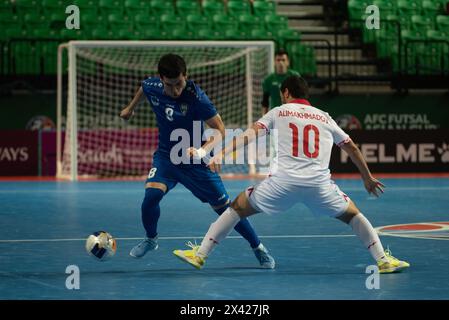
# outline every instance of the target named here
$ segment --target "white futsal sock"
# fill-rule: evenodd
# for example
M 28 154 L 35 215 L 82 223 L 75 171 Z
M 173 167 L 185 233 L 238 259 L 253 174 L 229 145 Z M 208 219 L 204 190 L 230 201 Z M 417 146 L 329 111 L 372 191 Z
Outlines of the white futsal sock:
M 372 256 L 376 262 L 380 260 L 384 261 L 388 261 L 385 255 L 383 247 L 381 242 L 377 233 L 374 229 L 371 224 L 361 212 L 351 219 L 350 223 L 349 223 L 355 233 L 369 251 Z
M 226 238 L 235 226 L 237 225 L 241 218 L 233 208 L 229 207 L 220 216 L 214 223 L 212 223 L 202 242 L 200 247 L 196 253 L 201 257 L 206 258 L 215 247 L 219 243 Z

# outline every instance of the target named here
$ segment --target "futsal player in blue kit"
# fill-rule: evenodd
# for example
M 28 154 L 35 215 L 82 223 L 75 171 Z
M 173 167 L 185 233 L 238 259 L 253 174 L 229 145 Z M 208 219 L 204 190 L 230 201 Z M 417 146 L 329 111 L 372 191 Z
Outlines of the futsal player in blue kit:
M 201 131 L 200 140 L 204 131 L 204 122 L 211 128 L 219 131 L 224 138 L 225 127 L 215 107 L 204 92 L 191 80 L 187 80 L 187 70 L 185 61 L 181 56 L 174 54 L 166 54 L 160 58 L 158 65 L 159 77 L 151 77 L 143 81 L 141 86 L 128 106 L 121 111 L 120 116 L 126 120 L 131 118 L 138 103 L 145 95 L 156 117 L 159 131 L 159 145 L 153 157 L 153 163 L 145 185 L 145 195 L 141 208 L 142 220 L 147 236 L 129 252 L 133 258 L 142 258 L 147 252 L 158 248 L 158 240 L 157 225 L 160 215 L 160 202 L 167 193 L 179 182 L 192 192 L 200 201 L 209 203 L 216 213 L 221 214 L 230 206 L 230 199 L 218 174 L 212 171 L 203 163 L 190 163 L 186 161 L 178 164 L 179 159 L 172 161 L 179 153 L 171 151 L 180 141 L 171 141 L 170 136 L 175 129 L 185 129 L 190 135 L 190 147 L 194 147 L 198 143 L 202 144 L 199 152 L 206 152 L 210 139 L 203 144 L 202 141 L 194 141 L 193 127 L 195 122 L 200 123 Z M 271 269 L 275 267 L 275 261 L 261 242 L 247 219 L 242 219 L 234 229 L 248 241 L 257 259 L 262 267 Z

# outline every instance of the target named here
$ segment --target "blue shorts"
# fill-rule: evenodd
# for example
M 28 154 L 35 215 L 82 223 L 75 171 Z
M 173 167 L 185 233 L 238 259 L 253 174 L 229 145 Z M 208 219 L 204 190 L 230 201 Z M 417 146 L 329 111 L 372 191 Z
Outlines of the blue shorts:
M 173 165 L 168 155 L 160 152 L 155 152 L 153 158 L 153 163 L 148 176 L 146 183 L 153 182 L 164 183 L 167 187 L 167 193 L 177 185 L 178 181 L 188 189 L 199 199 L 203 202 L 208 203 L 212 206 L 221 206 L 225 204 L 229 198 L 222 181 L 220 177 L 217 173 L 213 172 L 207 167 L 201 164 L 190 164 Z

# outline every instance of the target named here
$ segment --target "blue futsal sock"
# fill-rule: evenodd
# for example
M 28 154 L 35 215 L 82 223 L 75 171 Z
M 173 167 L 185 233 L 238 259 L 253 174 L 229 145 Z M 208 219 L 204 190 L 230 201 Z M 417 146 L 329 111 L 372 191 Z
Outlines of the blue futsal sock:
M 253 249 L 258 247 L 259 246 L 261 242 L 250 223 L 246 218 L 244 218 L 240 220 L 240 221 L 234 228 L 240 235 L 248 241 L 250 245 Z M 228 204 L 221 208 L 214 210 L 220 215 L 228 208 L 230 204 Z
M 147 188 L 145 191 L 145 196 L 141 207 L 142 219 L 143 225 L 146 231 L 147 238 L 152 238 L 156 237 L 157 233 L 157 225 L 160 215 L 160 210 L 159 203 L 163 197 L 165 193 L 161 190 L 157 188 Z

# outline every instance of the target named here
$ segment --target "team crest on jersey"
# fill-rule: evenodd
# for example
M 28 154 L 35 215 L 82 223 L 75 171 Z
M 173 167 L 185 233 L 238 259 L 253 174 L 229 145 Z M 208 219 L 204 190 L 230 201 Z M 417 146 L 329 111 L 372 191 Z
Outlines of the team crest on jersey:
M 180 109 L 183 115 L 185 116 L 188 110 L 188 105 L 184 103 L 180 105 Z
M 150 97 L 151 102 L 153 105 L 154 106 L 159 106 L 159 99 L 157 97 L 153 96 Z

